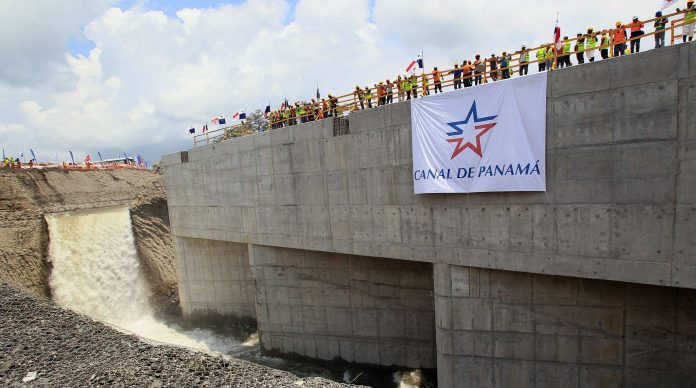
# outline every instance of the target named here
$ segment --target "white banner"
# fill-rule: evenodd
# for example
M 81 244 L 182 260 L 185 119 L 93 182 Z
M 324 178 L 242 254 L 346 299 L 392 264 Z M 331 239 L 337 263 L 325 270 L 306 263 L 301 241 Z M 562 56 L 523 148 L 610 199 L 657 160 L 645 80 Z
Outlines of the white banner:
M 412 134 L 414 194 L 433 193 L 455 193 L 521 191 L 546 191 L 545 149 L 547 73 L 540 73 L 412 100 Z

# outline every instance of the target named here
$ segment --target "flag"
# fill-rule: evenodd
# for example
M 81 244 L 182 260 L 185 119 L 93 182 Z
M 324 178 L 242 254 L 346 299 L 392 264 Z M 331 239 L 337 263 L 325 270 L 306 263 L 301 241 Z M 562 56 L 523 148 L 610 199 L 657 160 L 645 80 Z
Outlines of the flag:
M 241 113 L 237 112 L 233 114 L 232 118 L 234 119 L 238 119 L 240 114 Z
M 202 128 L 202 133 L 206 133 L 208 129 L 207 124 L 204 124 Z
M 554 43 L 556 48 L 556 52 L 561 52 L 562 45 L 561 38 L 561 30 L 559 25 L 558 24 L 558 19 L 557 17 L 556 24 L 554 30 Z
M 72 151 L 69 151 L 69 154 L 71 158 L 72 164 L 75 164 L 73 152 L 72 154 Z
M 267 117 L 268 115 L 271 111 L 271 108 L 270 103 L 269 101 L 269 105 L 267 105 L 264 111 L 264 117 Z
M 22 150 L 20 153 L 20 158 L 24 158 L 24 153 Z
M 195 134 L 195 127 L 191 127 L 189 130 L 190 135 L 191 134 Z
M 211 120 L 212 123 L 222 125 L 226 123 L 226 122 L 225 118 L 221 115 Z
M 285 110 L 286 106 L 287 106 L 286 103 L 287 102 L 283 102 L 281 105 L 281 110 Z
M 244 109 L 239 112 L 239 119 L 241 120 L 245 120 L 246 118 L 246 114 Z
M 36 157 L 34 152 L 33 149 L 30 149 L 30 152 L 32 156 L 32 160 L 36 161 Z
M 416 68 L 416 66 L 421 69 L 425 68 L 424 67 L 423 62 L 422 56 L 423 58 L 423 51 L 421 51 L 416 58 L 410 63 L 406 69 L 406 72 L 415 72 Z
M 317 100 L 321 99 L 320 95 L 320 91 L 318 86 L 317 84 L 316 95 Z
M 663 2 L 661 8 L 663 10 L 664 10 L 677 3 L 677 0 L 663 0 Z
M 91 158 L 89 154 L 85 157 L 84 162 L 86 163 L 91 161 Z
M 102 153 L 98 152 L 98 156 L 101 162 L 103 163 L 103 159 L 101 154 Z

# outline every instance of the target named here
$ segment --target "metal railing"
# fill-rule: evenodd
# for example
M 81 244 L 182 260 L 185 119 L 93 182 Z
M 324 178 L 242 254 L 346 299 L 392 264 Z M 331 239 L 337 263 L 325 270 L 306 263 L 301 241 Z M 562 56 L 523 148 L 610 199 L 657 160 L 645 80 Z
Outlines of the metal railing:
M 628 48 L 630 42 L 669 32 L 671 36 L 670 44 L 674 44 L 675 38 L 683 34 L 675 34 L 676 29 L 695 22 L 685 22 L 683 18 L 670 21 L 670 25 L 661 30 L 657 30 L 635 37 L 625 34 L 623 42 L 615 42 L 614 39 L 617 28 L 598 31 L 561 41 L 561 44 L 577 44 L 579 40 L 585 41 L 584 49 L 565 52 L 557 52 L 555 44 L 549 43 L 505 55 L 510 58 L 508 66 L 498 68 L 498 63 L 502 57 L 495 56 L 481 60 L 485 66 L 484 72 L 476 72 L 472 64 L 471 72 L 464 73 L 461 67 L 440 70 L 441 80 L 437 87 L 442 89 L 454 87 L 455 83 L 462 82 L 462 88 L 509 78 L 520 71 L 520 67 L 543 63 L 550 67 L 545 71 L 553 71 L 559 67 L 558 59 L 575 54 L 584 54 L 593 51 L 607 50 L 606 58 L 614 57 L 616 45 L 623 44 Z M 371 97 L 361 99 L 357 91 L 308 104 L 298 104 L 307 112 L 300 115 L 295 108 L 271 112 L 268 129 L 273 129 L 333 117 L 339 117 L 351 112 L 383 105 L 386 100 L 399 102 L 406 100 L 407 91 L 400 88 L 394 82 L 391 93 L 377 93 L 378 87 L 361 89 L 365 96 Z M 435 85 L 432 72 L 407 77 L 412 83 L 411 98 L 431 94 Z M 208 144 L 237 136 L 229 135 L 244 125 L 237 124 L 194 136 L 194 146 L 204 143 Z M 680 11 L 639 22 L 645 25 L 663 19 L 685 14 L 687 10 Z M 592 35 L 596 40 L 596 46 L 587 47 L 586 38 Z M 547 49 L 543 58 L 535 58 L 540 49 Z M 461 78 L 454 78 L 455 69 L 463 72 Z M 529 61 L 521 61 L 522 56 L 529 54 Z M 609 41 L 605 43 L 602 38 L 608 35 Z M 621 25 L 624 31 L 628 30 L 627 26 Z M 620 57 L 626 53 L 619 53 Z M 467 86 L 463 86 L 466 80 Z

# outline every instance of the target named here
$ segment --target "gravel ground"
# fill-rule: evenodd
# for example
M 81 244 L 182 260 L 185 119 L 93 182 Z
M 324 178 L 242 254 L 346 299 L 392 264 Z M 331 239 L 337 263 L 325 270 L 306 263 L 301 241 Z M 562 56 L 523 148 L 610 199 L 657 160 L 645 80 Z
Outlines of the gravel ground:
M 216 387 L 341 387 L 345 385 L 318 378 L 299 378 L 290 373 L 276 370 L 241 360 L 211 355 L 173 346 L 155 345 L 144 342 L 135 336 L 125 334 L 94 320 L 57 306 L 47 299 L 37 298 L 5 283 L 0 283 L 0 386 L 18 387 L 23 386 L 61 387 L 65 386 L 154 387 L 170 386 L 175 387 L 205 386 Z

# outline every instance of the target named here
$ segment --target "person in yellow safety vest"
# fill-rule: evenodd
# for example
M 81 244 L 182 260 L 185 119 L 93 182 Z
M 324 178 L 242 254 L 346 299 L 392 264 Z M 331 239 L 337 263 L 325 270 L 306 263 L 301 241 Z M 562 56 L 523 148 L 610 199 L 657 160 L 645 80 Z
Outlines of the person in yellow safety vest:
M 608 30 L 604 29 L 601 33 L 600 53 L 603 60 L 604 59 L 608 59 L 609 57 L 609 50 L 611 42 Z
M 546 64 L 545 60 L 546 52 L 546 47 L 544 46 L 540 46 L 537 50 L 536 54 L 536 58 L 538 62 L 538 71 L 541 72 L 546 70 Z
M 585 62 L 584 59 L 585 41 L 585 37 L 582 33 L 578 33 L 576 37 L 577 38 L 575 47 L 577 62 L 578 60 L 578 64 L 582 64 Z
M 412 88 L 412 95 L 414 99 L 418 97 L 418 80 L 416 75 L 414 74 L 410 77 L 410 81 Z
M 529 52 L 526 48 L 526 45 L 522 45 L 520 52 L 520 57 L 519 61 L 520 65 L 519 70 L 519 74 L 520 76 L 527 75 L 528 73 L 528 66 L 530 58 Z
M 546 68 L 549 70 L 553 70 L 552 66 L 553 64 L 553 59 L 555 55 L 555 49 L 554 44 L 549 44 L 547 45 L 546 54 Z
M 359 85 L 356 85 L 356 88 L 354 94 L 355 99 L 360 103 L 361 109 L 365 109 L 364 104 L 365 96 L 362 90 Z M 355 109 L 357 110 L 357 103 Z
M 571 46 L 571 42 L 567 36 L 565 36 L 562 43 L 562 51 L 563 49 L 562 55 L 559 56 L 557 60 L 558 64 L 557 64 L 559 68 L 568 67 L 572 66 L 570 58 Z
M 372 108 L 372 97 L 373 99 L 372 90 L 367 86 L 365 86 L 364 91 L 365 100 L 367 101 L 368 108 Z
M 587 31 L 587 36 L 586 40 L 587 46 L 587 56 L 589 60 L 589 62 L 594 62 L 595 52 L 596 54 L 597 40 L 597 35 L 594 31 L 592 27 L 589 27 Z
M 694 36 L 694 32 L 696 27 L 696 6 L 694 5 L 694 1 L 688 1 L 687 6 L 685 12 L 684 21 L 685 25 L 682 27 L 683 41 L 686 42 L 688 36 L 688 41 L 692 41 Z
M 411 98 L 413 87 L 413 85 L 409 76 L 405 76 L 404 79 L 404 89 L 406 93 L 406 100 L 410 100 Z

